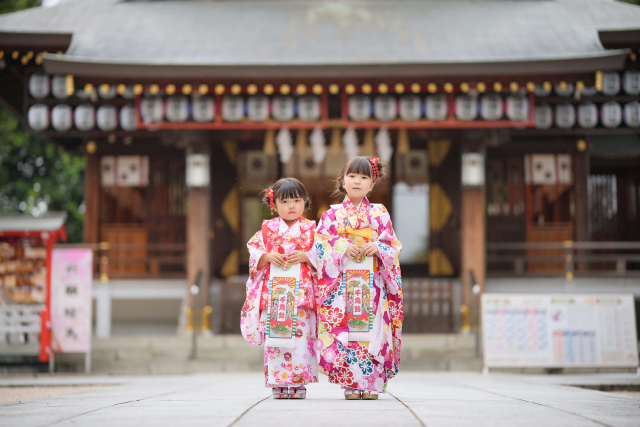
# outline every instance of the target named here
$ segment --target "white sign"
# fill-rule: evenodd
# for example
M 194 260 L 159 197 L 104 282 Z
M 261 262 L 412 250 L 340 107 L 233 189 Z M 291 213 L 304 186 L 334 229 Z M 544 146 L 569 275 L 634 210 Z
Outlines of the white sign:
M 91 347 L 91 328 L 93 253 L 91 249 L 79 248 L 81 249 L 54 249 L 52 255 L 51 292 L 52 349 L 56 352 L 68 353 L 89 352 Z
M 149 169 L 149 156 L 117 156 L 115 165 L 116 177 L 116 185 L 120 187 L 140 187 L 148 185 Z
M 264 95 L 255 95 L 249 97 L 247 103 L 247 114 L 250 119 L 255 122 L 263 122 L 269 118 L 269 98 Z
M 390 121 L 395 119 L 397 115 L 397 105 L 396 101 L 394 97 L 390 95 L 380 95 L 375 97 L 374 102 L 374 115 L 377 120 L 382 121 Z
M 419 97 L 415 95 L 404 95 L 400 98 L 399 105 L 399 114 L 402 120 L 409 121 L 414 121 L 420 119 L 422 115 L 421 106 L 421 101 Z
M 294 105 L 294 101 L 293 97 L 289 96 L 275 96 L 272 101 L 272 115 L 275 120 L 282 122 L 286 122 L 292 120 L 294 117 L 295 112 Z
M 62 132 L 67 131 L 72 127 L 73 123 L 73 112 L 72 108 L 68 105 L 62 104 L 54 106 L 51 112 L 51 118 L 52 126 L 57 130 Z
M 485 367 L 638 367 L 637 339 L 633 295 L 627 294 L 483 294 L 482 299 L 482 324 Z
M 312 95 L 305 95 L 298 98 L 297 106 L 298 112 L 298 117 L 305 122 L 309 122 L 316 121 L 320 120 L 321 114 L 320 101 L 319 97 Z
M 440 121 L 445 120 L 448 116 L 448 103 L 447 94 L 441 93 L 442 94 L 429 95 L 426 99 L 426 115 L 429 120 L 434 121 Z

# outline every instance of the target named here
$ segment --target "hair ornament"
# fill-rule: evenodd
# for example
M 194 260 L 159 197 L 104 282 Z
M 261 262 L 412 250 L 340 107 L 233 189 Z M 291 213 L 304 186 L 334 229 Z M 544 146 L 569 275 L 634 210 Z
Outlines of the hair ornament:
M 269 188 L 266 193 L 266 196 L 269 201 L 269 204 L 271 213 L 272 215 L 275 208 L 274 197 L 273 189 L 271 188 Z
M 374 178 L 380 178 L 380 173 L 378 167 L 379 158 L 377 157 L 371 157 L 369 160 L 371 164 L 372 165 Z

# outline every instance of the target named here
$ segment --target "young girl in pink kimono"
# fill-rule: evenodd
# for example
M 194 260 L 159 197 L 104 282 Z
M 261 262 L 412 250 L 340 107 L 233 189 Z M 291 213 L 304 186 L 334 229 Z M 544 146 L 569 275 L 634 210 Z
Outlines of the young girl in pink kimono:
M 329 376 L 329 382 L 341 385 L 347 400 L 363 399 L 376 400 L 380 392 L 385 392 L 387 381 L 398 373 L 400 359 L 402 319 L 402 293 L 399 257 L 401 246 L 393 230 L 389 213 L 383 205 L 369 203 L 366 196 L 383 176 L 382 166 L 377 157 L 354 157 L 344 166 L 337 181 L 337 194 L 345 195 L 342 204 L 334 205 L 322 215 L 316 233 L 315 251 L 317 255 L 318 303 L 318 338 L 317 349 L 320 354 L 319 363 L 320 371 Z M 349 341 L 348 314 L 353 313 L 354 302 L 348 302 L 346 287 L 341 282 L 347 259 L 362 260 L 362 255 L 374 258 L 373 289 L 371 293 L 370 316 L 373 316 L 373 325 L 366 341 Z M 351 299 L 355 298 L 355 292 L 351 291 Z
M 287 263 L 301 263 L 301 275 L 298 293 L 296 297 L 297 315 L 295 326 L 294 348 L 269 347 L 265 346 L 264 361 L 265 385 L 272 388 L 273 397 L 279 399 L 304 399 L 306 395 L 305 384 L 317 382 L 317 360 L 315 344 L 317 338 L 315 269 L 311 263 L 310 257 L 315 263 L 313 251 L 315 222 L 302 217 L 303 212 L 309 208 L 310 202 L 306 189 L 296 178 L 282 178 L 267 190 L 263 201 L 278 213 L 278 217 L 263 222 L 262 229 L 256 233 L 248 243 L 250 276 L 246 286 L 247 297 L 241 312 L 241 330 L 244 337 L 250 344 L 261 345 L 265 339 L 269 300 L 268 284 L 270 275 L 270 262 L 282 268 Z

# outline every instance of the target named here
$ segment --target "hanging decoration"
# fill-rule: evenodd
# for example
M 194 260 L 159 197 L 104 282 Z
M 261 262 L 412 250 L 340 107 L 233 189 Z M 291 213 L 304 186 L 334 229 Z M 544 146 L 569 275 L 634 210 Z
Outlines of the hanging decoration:
M 385 127 L 381 127 L 378 131 L 375 137 L 375 141 L 377 149 L 377 152 L 382 162 L 387 163 L 390 161 L 393 153 L 393 149 L 390 135 L 388 129 Z
M 293 147 L 291 134 L 288 128 L 281 128 L 276 137 L 276 146 L 277 144 L 280 160 L 280 162 L 284 164 L 288 163 L 292 156 L 294 152 L 294 147 Z
M 355 129 L 352 127 L 348 127 L 343 136 L 343 141 L 344 151 L 348 160 L 354 157 L 358 156 L 359 152 L 358 141 L 357 135 Z
M 311 148 L 313 155 L 313 160 L 316 164 L 320 164 L 324 161 L 327 151 L 325 140 L 324 133 L 320 127 L 315 127 L 311 133 L 310 138 L 310 142 Z

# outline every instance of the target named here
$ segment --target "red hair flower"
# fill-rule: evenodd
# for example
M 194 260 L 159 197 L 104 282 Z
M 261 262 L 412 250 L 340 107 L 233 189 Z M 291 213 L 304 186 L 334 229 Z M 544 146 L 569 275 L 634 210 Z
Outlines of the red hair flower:
M 379 158 L 377 157 L 371 157 L 369 161 L 370 161 L 371 165 L 372 165 L 374 178 L 380 178 L 380 173 L 377 164 L 379 162 Z
M 275 210 L 274 195 L 273 191 L 270 187 L 266 192 L 266 196 L 269 200 L 269 202 L 271 214 L 273 214 L 274 208 Z

